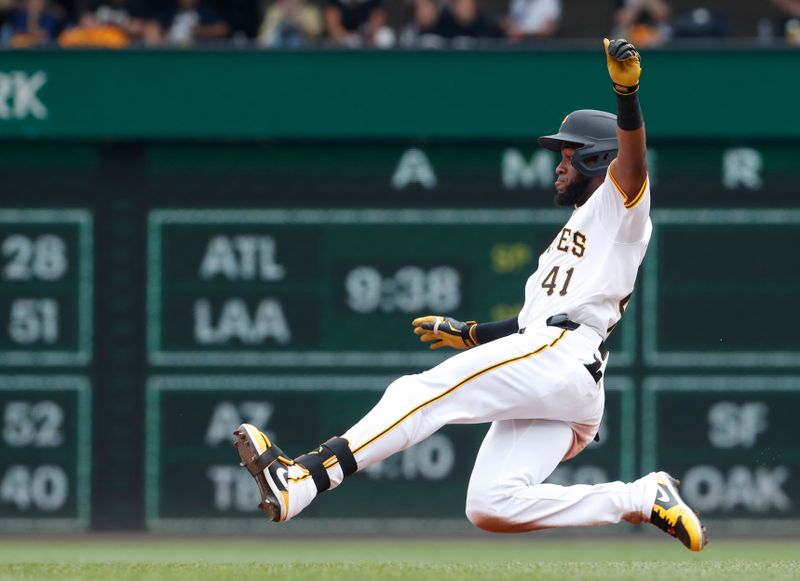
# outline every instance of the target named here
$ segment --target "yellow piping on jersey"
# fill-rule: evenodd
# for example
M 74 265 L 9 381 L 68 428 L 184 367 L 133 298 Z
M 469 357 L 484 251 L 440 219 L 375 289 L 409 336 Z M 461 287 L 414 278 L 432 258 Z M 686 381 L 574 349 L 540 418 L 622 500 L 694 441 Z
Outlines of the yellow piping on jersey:
M 626 203 L 625 206 L 626 208 L 630 209 L 636 206 L 640 202 L 643 197 L 646 188 L 648 184 L 648 178 L 646 177 L 644 182 L 640 190 L 634 199 Z
M 354 454 L 362 450 L 382 437 L 387 434 L 412 415 L 430 405 L 443 398 L 475 379 L 493 370 L 509 364 L 518 361 L 531 357 L 540 353 L 549 347 L 554 347 L 566 334 L 568 330 L 564 329 L 560 335 L 550 343 L 542 346 L 532 352 L 503 361 L 494 364 L 479 371 L 464 379 L 437 396 L 419 405 L 407 413 L 384 430 L 353 450 Z M 336 460 L 325 466 L 326 468 L 335 465 L 338 460 Z M 334 460 L 336 457 L 332 457 L 328 460 Z
M 648 179 L 647 175 L 637 195 L 631 198 L 616 180 L 610 170 L 609 170 L 608 174 L 612 182 L 621 195 L 625 200 L 624 204 L 625 208 L 630 209 L 636 206 L 641 201 L 648 183 Z
M 488 372 L 514 362 L 531 357 L 540 353 L 549 347 L 554 347 L 567 333 L 569 329 L 564 329 L 553 341 L 538 348 L 534 351 L 517 357 L 494 364 L 477 372 L 461 381 L 447 390 L 443 393 L 417 406 L 387 428 L 363 444 L 353 450 L 353 454 L 357 453 L 387 434 L 416 412 L 441 399 L 468 383 Z M 338 463 L 338 457 L 332 456 L 322 464 L 325 469 L 329 469 Z M 302 466 L 301 467 L 307 473 L 298 477 L 289 477 L 288 481 L 297 482 L 310 478 L 310 473 Z

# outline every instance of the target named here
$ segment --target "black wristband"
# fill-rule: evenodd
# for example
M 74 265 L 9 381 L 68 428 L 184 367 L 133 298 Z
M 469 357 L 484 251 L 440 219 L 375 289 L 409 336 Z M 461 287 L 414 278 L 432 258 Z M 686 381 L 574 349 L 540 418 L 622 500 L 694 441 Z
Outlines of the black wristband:
M 633 131 L 641 128 L 644 124 L 643 117 L 638 97 L 638 93 L 634 93 L 623 95 L 617 93 L 617 124 L 620 129 L 627 131 Z
M 518 332 L 519 328 L 517 318 L 508 319 L 510 320 L 482 323 L 476 325 L 474 334 L 478 341 L 478 344 L 482 344 L 513 334 Z

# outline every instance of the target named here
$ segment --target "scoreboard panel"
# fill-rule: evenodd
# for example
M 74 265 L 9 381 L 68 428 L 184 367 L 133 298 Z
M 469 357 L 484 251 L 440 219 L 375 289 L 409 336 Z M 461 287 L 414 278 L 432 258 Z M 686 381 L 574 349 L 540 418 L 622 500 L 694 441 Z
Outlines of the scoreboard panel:
M 449 355 L 426 349 L 411 332 L 412 317 L 443 312 L 463 319 L 494 320 L 515 316 L 538 255 L 555 238 L 568 213 L 552 208 L 554 155 L 524 141 L 431 141 L 215 143 L 0 143 L 4 190 L 0 219 L 0 530 L 141 529 L 145 504 L 151 529 L 189 528 L 194 517 L 220 527 L 258 521 L 227 442 L 206 443 L 211 418 L 234 416 L 246 402 L 268 403 L 275 408 L 335 409 L 341 422 L 323 416 L 312 433 L 270 421 L 292 452 L 304 451 L 358 418 L 396 374 L 431 367 Z M 568 483 L 635 477 L 651 467 L 671 467 L 689 477 L 690 496 L 713 515 L 733 519 L 732 502 L 742 518 L 799 522 L 795 458 L 789 436 L 796 396 L 794 373 L 800 366 L 800 314 L 795 307 L 800 285 L 794 252 L 799 233 L 797 143 L 656 142 L 647 152 L 653 192 L 653 237 L 630 308 L 612 337 L 605 433 L 599 444 L 557 469 L 550 481 Z M 418 449 L 408 451 L 353 479 L 336 495 L 344 502 L 394 489 L 395 497 L 368 503 L 348 524 L 425 519 L 398 501 L 428 485 L 436 491 L 428 510 L 446 522 L 463 522 L 463 491 L 485 427 L 451 426 Z M 693 409 L 690 433 L 701 445 L 677 441 L 672 451 L 665 415 Z M 314 527 L 343 521 L 338 503 L 322 498 L 309 515 Z M 145 398 L 151 424 L 158 407 L 161 439 L 145 452 Z M 744 433 L 755 429 L 755 445 L 720 446 L 719 433 Z M 195 430 L 197 441 L 176 448 L 178 430 Z M 177 465 L 201 485 L 187 496 Z M 654 423 L 621 421 L 643 408 Z M 666 374 L 694 374 L 682 390 Z M 717 381 L 732 387 L 730 395 L 704 389 Z M 102 487 L 89 488 L 91 470 Z
M 241 530 L 251 527 L 271 529 L 258 508 L 259 495 L 250 475 L 238 466 L 238 458 L 231 445 L 233 430 L 243 421 L 259 426 L 290 455 L 299 455 L 334 435 L 341 434 L 373 406 L 396 376 L 333 375 L 319 376 L 156 376 L 147 383 L 147 457 L 146 485 L 147 525 L 153 530 L 185 532 L 201 525 L 204 530 Z M 318 526 L 352 530 L 378 518 L 386 526 L 401 526 L 409 519 L 450 521 L 450 526 L 465 525 L 464 506 L 467 483 L 487 424 L 472 426 L 447 426 L 421 443 L 361 472 L 330 496 L 324 495 L 304 513 L 299 525 L 316 530 Z M 607 408 L 599 440 L 581 454 L 558 468 L 549 481 L 561 484 L 589 484 L 634 477 L 634 392 L 631 380 L 618 377 L 607 382 Z
M 644 385 L 643 400 L 642 471 L 666 470 L 682 480 L 681 493 L 684 499 L 705 517 L 725 519 L 761 519 L 800 520 L 800 449 L 797 445 L 796 411 L 800 405 L 800 376 L 679 376 L 649 378 Z
M 515 317 L 523 304 L 525 281 L 535 269 L 539 254 L 550 244 L 567 217 L 562 210 L 158 210 L 149 215 L 148 347 L 152 365 L 232 366 L 432 366 L 448 356 L 421 348 L 409 325 L 414 317 L 426 314 L 448 314 L 462 319 L 499 320 Z M 630 364 L 633 360 L 635 324 L 623 324 L 610 343 L 613 365 Z
M 263 207 L 267 205 L 319 207 L 359 206 L 364 207 L 526 207 L 552 208 L 557 155 L 526 141 L 490 142 L 419 142 L 325 143 L 228 143 L 152 144 L 145 150 L 143 187 L 153 200 L 196 207 L 197 203 L 220 205 L 250 203 Z M 792 143 L 767 143 L 733 144 L 689 141 L 648 143 L 648 166 L 655 207 L 688 208 L 770 208 L 796 205 L 796 187 L 800 174 L 796 161 L 800 147 Z
M 89 527 L 91 459 L 91 393 L 89 380 L 80 376 L 0 375 L 0 456 L 3 460 L 0 466 L 0 531 L 52 531 L 85 530 Z
M 794 251 L 800 232 L 800 210 L 662 210 L 654 213 L 654 231 L 644 268 L 644 310 L 643 333 L 645 362 L 654 365 L 675 366 L 799 367 L 800 363 L 800 311 L 795 306 L 800 289 L 800 273 Z
M 0 209 L 0 365 L 85 365 L 91 361 L 92 349 L 93 244 L 91 215 L 87 211 L 75 209 Z

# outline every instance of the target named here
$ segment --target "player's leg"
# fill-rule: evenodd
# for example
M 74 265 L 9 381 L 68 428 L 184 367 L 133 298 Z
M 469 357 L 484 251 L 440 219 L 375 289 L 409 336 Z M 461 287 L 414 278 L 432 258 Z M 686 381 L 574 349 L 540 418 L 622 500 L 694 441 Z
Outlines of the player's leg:
M 581 361 L 592 361 L 592 354 L 596 347 L 583 337 L 553 327 L 545 328 L 529 337 L 515 335 L 460 354 L 425 373 L 402 377 L 389 386 L 379 403 L 343 435 L 350 443 L 361 470 L 423 440 L 446 424 L 459 423 L 479 423 L 514 418 L 556 418 L 598 426 L 602 415 L 604 394 Z
M 244 464 L 257 480 L 267 504 L 265 511 L 275 520 L 285 520 L 296 515 L 320 492 L 332 488 L 357 469 L 363 469 L 426 438 L 447 423 L 477 423 L 517 417 L 554 417 L 580 423 L 597 424 L 602 412 L 602 393 L 581 361 L 591 362 L 598 344 L 576 333 L 553 327 L 544 327 L 522 335 L 514 335 L 456 355 L 431 370 L 421 374 L 402 377 L 390 385 L 382 398 L 370 412 L 340 438 L 334 438 L 311 453 L 297 458 L 295 465 L 285 462 L 286 458 L 252 427 L 244 427 L 237 431 L 237 443 Z M 269 506 L 273 498 L 281 507 Z
M 621 520 L 640 520 L 646 510 L 649 516 L 656 493 L 656 484 L 645 479 L 629 484 L 618 482 L 596 485 L 561 486 L 541 483 L 553 472 L 572 446 L 574 433 L 569 424 L 559 421 L 529 420 L 511 420 L 493 423 L 479 451 L 470 481 L 467 496 L 467 516 L 479 528 L 496 532 L 521 532 L 553 527 L 586 526 L 615 523 Z
M 662 529 L 679 538 L 692 550 L 700 550 L 705 543 L 705 533 L 699 520 L 681 500 L 674 485 L 665 473 L 652 473 L 631 483 L 618 481 L 593 485 L 562 486 L 543 483 L 558 465 L 571 446 L 574 433 L 569 424 L 559 421 L 512 420 L 493 423 L 480 449 L 468 488 L 466 511 L 469 520 L 479 528 L 492 532 L 523 532 L 549 528 L 614 524 L 624 520 L 634 523 L 651 520 Z M 660 520 L 673 520 L 671 527 L 660 526 Z M 671 496 L 671 505 L 663 507 L 664 496 Z

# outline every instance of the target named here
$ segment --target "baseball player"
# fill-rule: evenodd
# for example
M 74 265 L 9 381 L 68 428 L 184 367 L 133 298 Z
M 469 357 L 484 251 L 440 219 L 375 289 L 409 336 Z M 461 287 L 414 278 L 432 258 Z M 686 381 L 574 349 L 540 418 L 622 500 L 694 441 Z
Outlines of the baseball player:
M 651 236 L 650 193 L 647 176 L 645 130 L 637 93 L 641 69 L 639 52 L 627 41 L 604 39 L 607 65 L 617 99 L 617 115 L 591 110 L 578 110 L 565 118 L 556 134 L 539 138 L 539 145 L 560 153 L 561 160 L 555 171 L 556 205 L 575 208 L 567 222 L 540 257 L 537 269 L 526 282 L 524 307 L 515 319 L 489 323 L 461 322 L 445 316 L 424 316 L 413 321 L 414 332 L 433 349 L 449 347 L 462 351 L 427 372 L 401 377 L 389 385 L 378 405 L 340 437 L 333 437 L 311 452 L 292 460 L 254 426 L 245 423 L 235 431 L 235 443 L 243 465 L 257 481 L 262 501 L 259 505 L 271 520 L 283 522 L 295 517 L 320 493 L 339 486 L 348 476 L 424 440 L 447 423 L 492 423 L 478 454 L 467 491 L 466 516 L 477 527 L 492 532 L 520 532 L 556 527 L 649 522 L 678 539 L 691 550 L 700 551 L 707 542 L 705 527 L 678 494 L 678 482 L 665 472 L 651 473 L 635 481 L 567 486 L 543 483 L 560 462 L 578 455 L 597 434 L 604 408 L 603 377 L 609 356 L 604 342 L 623 314 Z

